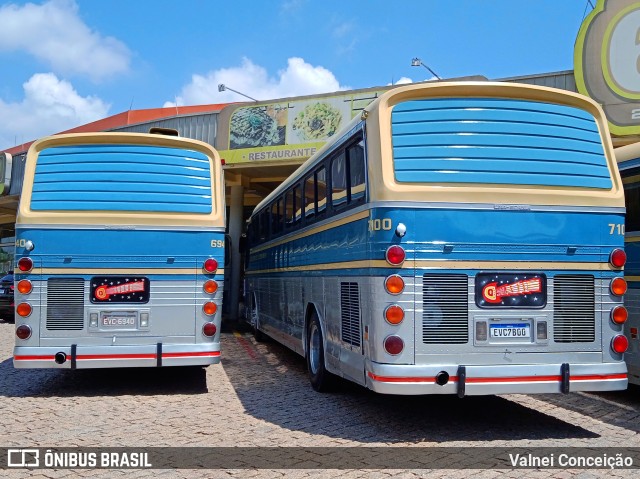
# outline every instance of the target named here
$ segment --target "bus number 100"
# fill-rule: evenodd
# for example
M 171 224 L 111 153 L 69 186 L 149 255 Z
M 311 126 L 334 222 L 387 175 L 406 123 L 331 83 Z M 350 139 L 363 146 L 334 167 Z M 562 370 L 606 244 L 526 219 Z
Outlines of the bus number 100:
M 387 231 L 392 229 L 392 222 L 390 218 L 384 218 L 382 219 L 368 219 L 368 225 L 369 231 L 378 231 L 383 230 Z

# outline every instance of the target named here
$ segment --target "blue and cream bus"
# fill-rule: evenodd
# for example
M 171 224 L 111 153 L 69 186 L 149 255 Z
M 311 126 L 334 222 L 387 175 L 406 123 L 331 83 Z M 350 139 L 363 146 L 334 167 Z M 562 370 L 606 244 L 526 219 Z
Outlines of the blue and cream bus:
M 625 326 L 625 332 L 630 345 L 625 355 L 629 374 L 629 382 L 640 385 L 640 248 L 640 142 L 622 147 L 616 148 L 615 152 L 624 187 L 626 207 L 625 236 L 625 251 L 628 257 L 625 274 L 629 289 L 625 297 L 625 303 L 629 313 L 629 318 Z
M 488 82 L 403 85 L 384 93 L 255 208 L 249 223 L 249 255 L 246 284 L 248 311 L 258 340 L 267 334 L 306 358 L 312 386 L 319 391 L 329 389 L 337 375 L 381 393 L 481 395 L 485 394 L 620 390 L 627 388 L 627 372 L 623 357 L 626 348 L 623 267 L 624 197 L 605 118 L 598 104 L 582 96 L 542 87 Z
M 27 154 L 23 188 L 16 223 L 15 306 L 16 341 L 13 360 L 16 368 L 79 368 L 193 366 L 218 363 L 220 359 L 220 316 L 223 286 L 224 238 L 224 189 L 220 159 L 217 152 L 205 143 L 167 135 L 122 133 L 93 133 L 52 136 L 35 142 Z

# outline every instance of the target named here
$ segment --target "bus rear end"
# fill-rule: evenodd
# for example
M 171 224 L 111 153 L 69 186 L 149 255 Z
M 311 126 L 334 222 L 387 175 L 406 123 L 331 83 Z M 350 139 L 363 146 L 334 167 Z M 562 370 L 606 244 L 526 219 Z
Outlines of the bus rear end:
M 624 186 L 626 207 L 625 230 L 625 250 L 628 260 L 625 269 L 625 276 L 630 290 L 625 296 L 625 304 L 629 312 L 629 318 L 625 325 L 625 333 L 629 341 L 629 347 L 625 355 L 629 376 L 629 382 L 640 386 L 640 248 L 640 142 L 616 148 L 615 153 Z
M 627 342 L 622 329 L 627 316 L 622 300 L 627 287 L 623 275 L 624 200 L 603 114 L 595 104 L 579 96 L 541 88 L 499 84 L 459 86 L 413 87 L 389 93 L 379 106 L 380 139 L 390 130 L 389 141 L 381 140 L 382 176 L 371 184 L 374 206 L 369 215 L 373 227 L 371 255 L 385 269 L 373 296 L 366 375 L 368 387 L 381 393 L 406 394 L 438 393 L 463 395 L 619 390 L 628 386 L 623 356 Z
M 224 223 L 223 190 L 219 157 L 210 146 L 196 141 L 155 135 L 102 133 L 95 134 L 64 135 L 39 140 L 28 152 L 23 193 L 16 225 L 16 264 L 15 268 L 16 340 L 13 365 L 18 368 L 71 368 L 144 367 L 206 365 L 220 362 L 220 315 L 223 289 Z

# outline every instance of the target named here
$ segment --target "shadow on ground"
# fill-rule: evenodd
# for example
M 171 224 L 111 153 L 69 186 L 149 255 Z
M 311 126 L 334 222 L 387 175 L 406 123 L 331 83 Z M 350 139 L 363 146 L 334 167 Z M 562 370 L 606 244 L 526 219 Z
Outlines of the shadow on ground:
M 490 441 L 564 439 L 569 438 L 594 438 L 599 436 L 590 431 L 496 396 L 470 397 L 460 399 L 455 396 L 398 396 L 380 395 L 351 383 L 343 383 L 339 391 L 331 394 L 321 394 L 312 390 L 307 379 L 304 359 L 275 342 L 256 343 L 251 335 L 223 336 L 223 367 L 245 409 L 246 414 L 291 430 L 324 435 L 367 443 L 425 442 L 448 443 L 456 441 Z
M 104 396 L 141 395 L 202 394 L 207 393 L 206 370 L 201 367 L 167 368 L 156 369 L 152 368 L 132 368 L 72 370 L 42 369 L 14 369 L 11 358 L 0 363 L 0 397 L 65 397 L 78 396 L 83 397 Z
M 624 391 L 618 391 L 595 393 L 572 393 L 565 396 L 544 395 L 535 397 L 556 406 L 571 410 L 578 413 L 586 415 L 603 422 L 640 433 L 640 386 L 630 384 L 628 389 Z

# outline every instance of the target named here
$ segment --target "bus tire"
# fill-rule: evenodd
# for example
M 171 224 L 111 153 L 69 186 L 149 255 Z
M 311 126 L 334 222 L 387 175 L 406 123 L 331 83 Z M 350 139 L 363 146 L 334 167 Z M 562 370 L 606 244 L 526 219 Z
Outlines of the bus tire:
M 310 319 L 307 337 L 307 352 L 306 356 L 308 373 L 311 384 L 314 390 L 320 392 L 328 392 L 335 388 L 337 377 L 325 369 L 325 362 L 322 331 L 320 327 L 320 322 L 315 312 Z
M 265 342 L 269 339 L 268 338 L 267 335 L 260 330 L 259 330 L 257 322 L 253 329 L 253 335 L 255 340 L 260 343 Z

